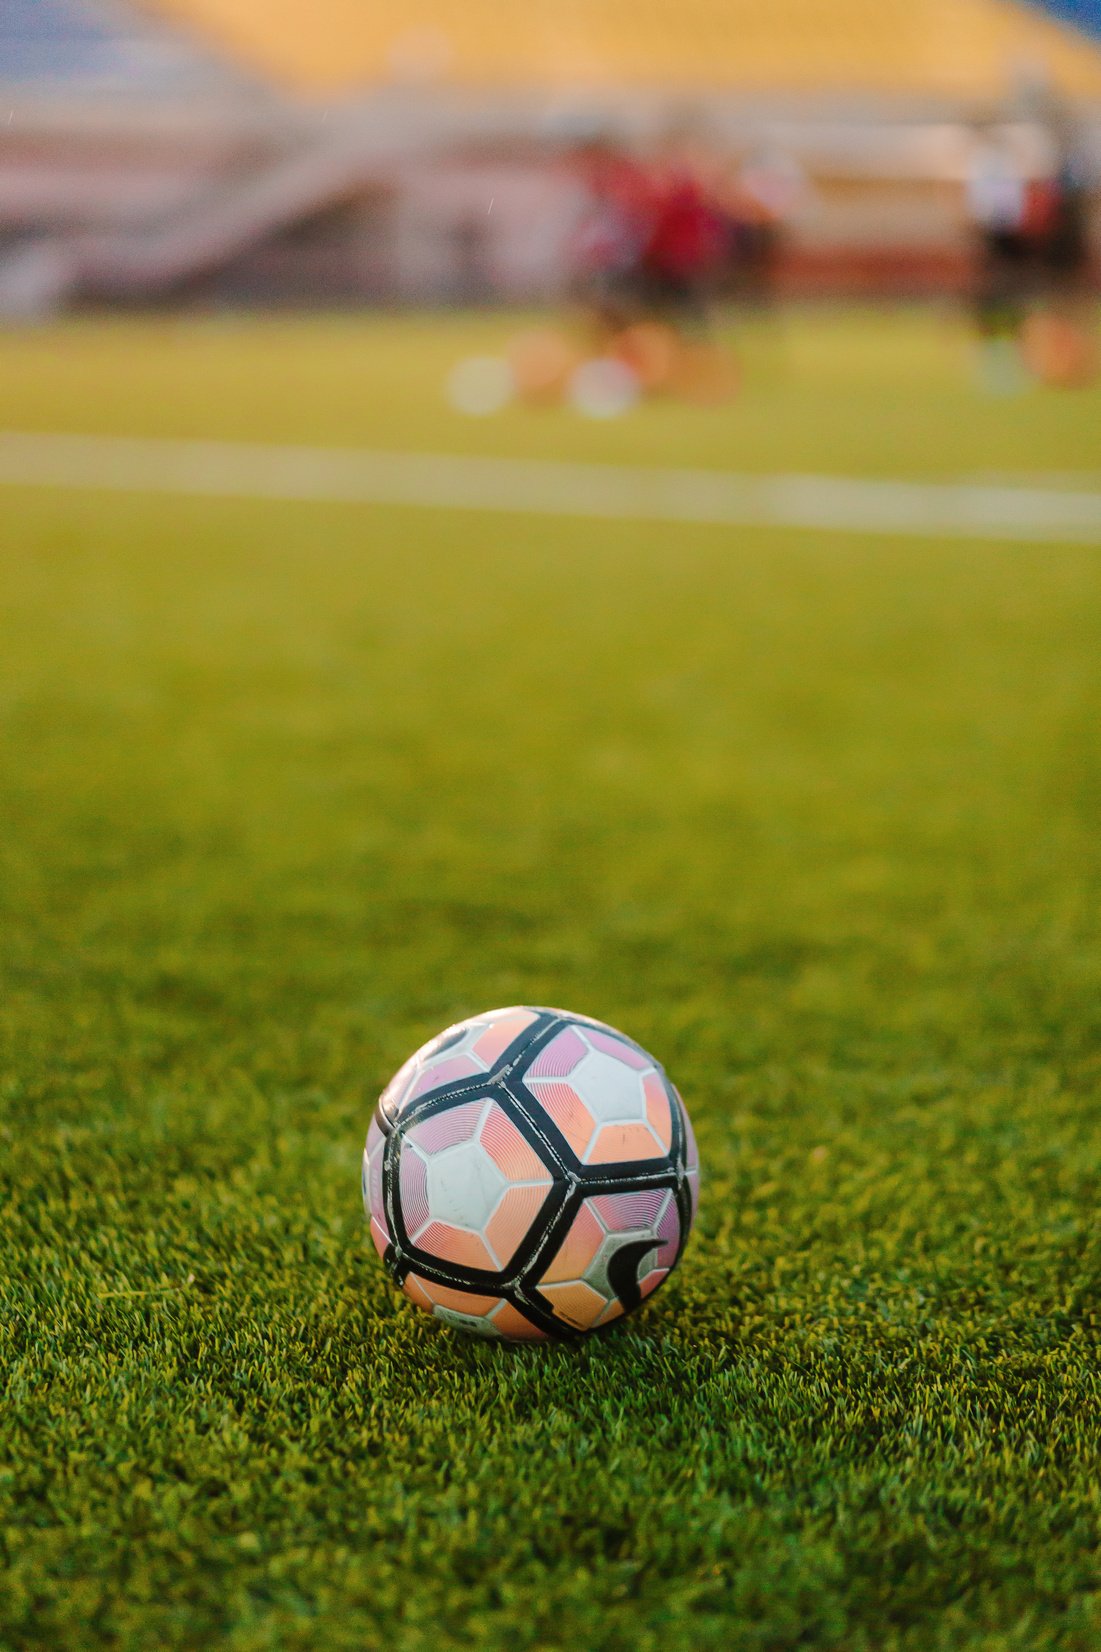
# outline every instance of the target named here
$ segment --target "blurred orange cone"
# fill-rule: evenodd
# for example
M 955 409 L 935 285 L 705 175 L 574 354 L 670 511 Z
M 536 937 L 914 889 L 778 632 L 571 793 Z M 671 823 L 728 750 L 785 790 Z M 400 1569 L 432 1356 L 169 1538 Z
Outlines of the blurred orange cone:
M 1097 342 L 1092 330 L 1081 321 L 1055 313 L 1040 313 L 1030 317 L 1024 326 L 1021 343 L 1023 357 L 1029 370 L 1040 382 L 1054 387 L 1079 388 L 1092 384 L 1097 378 L 1100 364 Z
M 613 339 L 608 353 L 626 364 L 634 374 L 644 394 L 660 393 L 669 389 L 676 373 L 681 353 L 681 342 L 674 328 L 655 322 L 640 322 L 624 329 Z
M 517 335 L 509 344 L 508 355 L 517 397 L 522 401 L 538 405 L 555 404 L 563 399 L 572 376 L 582 358 L 582 353 L 566 334 L 553 328 L 539 328 Z
M 670 387 L 686 400 L 696 405 L 712 407 L 727 403 L 737 393 L 739 382 L 737 367 L 732 357 L 719 346 L 701 343 L 686 343 L 682 346 Z

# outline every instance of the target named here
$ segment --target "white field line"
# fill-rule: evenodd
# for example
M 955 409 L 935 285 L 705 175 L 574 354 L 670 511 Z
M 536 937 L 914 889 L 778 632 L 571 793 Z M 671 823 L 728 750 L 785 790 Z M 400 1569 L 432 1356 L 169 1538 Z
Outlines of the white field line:
M 1101 491 L 972 482 L 914 482 L 790 474 L 756 476 L 711 470 L 192 440 L 0 432 L 0 485 L 277 500 L 356 503 L 512 512 L 538 515 L 1032 542 L 1077 542 L 1101 545 Z

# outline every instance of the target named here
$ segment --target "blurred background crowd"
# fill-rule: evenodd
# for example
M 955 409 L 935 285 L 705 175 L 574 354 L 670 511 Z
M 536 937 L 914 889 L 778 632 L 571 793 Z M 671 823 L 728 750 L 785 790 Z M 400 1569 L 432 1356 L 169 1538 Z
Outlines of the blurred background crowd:
M 982 343 L 981 376 L 989 389 L 1009 389 L 1023 371 L 1066 385 L 1089 381 L 1096 365 L 1090 323 L 1101 233 L 1101 0 L 775 0 L 765 8 L 748 0 L 466 0 L 316 0 L 307 13 L 254 0 L 5 0 L 0 10 L 0 316 L 23 321 L 87 306 L 442 305 L 575 305 L 605 354 L 608 338 L 644 390 L 685 369 L 703 397 L 728 391 L 734 368 L 697 352 L 716 303 L 771 304 L 796 297 L 943 298 L 969 305 Z M 521 371 L 536 388 L 555 383 L 564 346 L 545 337 L 523 343 Z

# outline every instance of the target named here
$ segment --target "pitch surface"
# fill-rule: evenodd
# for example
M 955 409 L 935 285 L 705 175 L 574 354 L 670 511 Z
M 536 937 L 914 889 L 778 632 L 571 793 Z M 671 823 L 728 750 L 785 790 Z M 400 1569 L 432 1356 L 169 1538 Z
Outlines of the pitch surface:
M 8 490 L 2 495 L 2 969 L 0 1644 L 15 1648 L 340 1648 L 835 1649 L 850 1652 L 1083 1652 L 1097 1644 L 1097 1189 L 1101 1018 L 1101 550 L 463 515 L 457 513 Z M 766 379 L 764 338 L 743 404 L 716 416 L 646 410 L 601 433 L 554 414 L 475 427 L 439 410 L 447 363 L 492 343 L 493 322 L 78 328 L 5 341 L 5 422 L 14 427 L 395 445 L 892 476 L 1077 471 L 1096 463 L 1097 395 L 982 404 L 930 320 L 837 318 L 792 323 L 782 375 Z M 707 1173 L 701 1219 L 680 1268 L 648 1309 L 589 1345 L 502 1352 L 437 1330 L 387 1283 L 362 1231 L 358 1156 L 375 1093 L 409 1050 L 445 1023 L 488 1004 L 576 1003 L 658 1050 L 689 1101 Z

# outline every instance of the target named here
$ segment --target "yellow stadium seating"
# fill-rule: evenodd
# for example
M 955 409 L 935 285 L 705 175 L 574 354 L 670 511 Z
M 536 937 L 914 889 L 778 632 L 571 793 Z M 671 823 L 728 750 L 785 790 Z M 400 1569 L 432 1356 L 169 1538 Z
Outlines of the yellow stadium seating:
M 993 98 L 1005 93 L 1022 71 L 1040 72 L 1066 93 L 1101 98 L 1101 49 L 1015 0 L 308 0 L 147 0 L 147 4 L 221 40 L 239 57 L 298 89 L 330 92 L 399 81 L 502 87 L 657 87 L 686 90 L 812 91 Z

